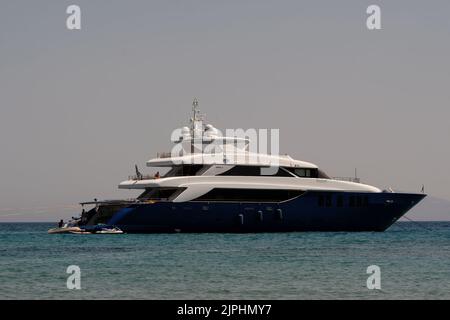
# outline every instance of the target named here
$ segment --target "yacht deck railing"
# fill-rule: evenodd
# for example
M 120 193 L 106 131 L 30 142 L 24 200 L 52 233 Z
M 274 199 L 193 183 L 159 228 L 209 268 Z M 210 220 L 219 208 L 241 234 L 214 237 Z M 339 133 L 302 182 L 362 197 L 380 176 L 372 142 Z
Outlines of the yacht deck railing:
M 158 179 L 153 175 L 145 175 L 143 174 L 139 176 L 137 175 L 130 175 L 128 176 L 128 180 L 141 180 Z

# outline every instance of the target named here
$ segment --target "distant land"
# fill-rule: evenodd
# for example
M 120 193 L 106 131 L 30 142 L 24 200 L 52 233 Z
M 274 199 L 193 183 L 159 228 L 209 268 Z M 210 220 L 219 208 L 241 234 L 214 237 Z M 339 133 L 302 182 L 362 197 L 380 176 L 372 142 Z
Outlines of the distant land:
M 430 196 L 425 197 L 421 202 L 408 212 L 406 213 L 406 217 L 416 221 L 450 221 L 450 201 L 443 199 Z M 403 218 L 399 220 L 401 221 L 408 220 Z

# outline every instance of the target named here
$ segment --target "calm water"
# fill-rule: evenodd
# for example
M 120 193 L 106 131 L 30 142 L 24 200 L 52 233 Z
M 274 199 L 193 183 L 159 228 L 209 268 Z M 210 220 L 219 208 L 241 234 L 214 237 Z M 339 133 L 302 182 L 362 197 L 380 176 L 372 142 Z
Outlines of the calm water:
M 137 235 L 49 235 L 45 232 L 54 225 L 42 223 L 0 223 L 0 298 L 7 299 L 223 299 L 384 299 L 405 298 L 420 299 L 450 299 L 450 222 L 423 223 L 399 222 L 383 233 L 296 233 L 262 234 L 177 234 Z M 366 286 L 366 268 L 373 263 L 381 268 L 381 290 L 368 290 Z M 70 265 L 78 265 L 81 269 L 81 290 L 68 290 L 66 286 L 66 268 Z

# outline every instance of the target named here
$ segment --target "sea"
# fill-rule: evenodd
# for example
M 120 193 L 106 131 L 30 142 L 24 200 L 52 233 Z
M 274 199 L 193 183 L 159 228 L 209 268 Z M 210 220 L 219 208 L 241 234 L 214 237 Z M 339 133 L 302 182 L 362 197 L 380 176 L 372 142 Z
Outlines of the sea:
M 95 235 L 47 234 L 47 230 L 55 225 L 47 223 L 0 223 L 0 299 L 296 299 L 450 299 L 450 222 L 408 222 L 396 222 L 386 232 L 334 233 L 311 232 L 303 233 L 218 234 L 137 234 Z

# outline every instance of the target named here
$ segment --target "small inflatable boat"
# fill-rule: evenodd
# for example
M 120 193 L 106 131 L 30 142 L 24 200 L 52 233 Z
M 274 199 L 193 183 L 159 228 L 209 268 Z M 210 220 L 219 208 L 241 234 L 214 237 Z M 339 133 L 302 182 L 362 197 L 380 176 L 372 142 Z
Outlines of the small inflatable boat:
M 64 234 L 71 233 L 80 232 L 83 230 L 78 227 L 73 227 L 63 226 L 65 227 L 60 227 L 49 229 L 48 232 L 50 234 Z
M 94 232 L 96 234 L 123 234 L 123 231 L 116 227 L 111 227 L 113 228 L 103 228 Z
M 124 232 L 118 228 L 117 227 L 101 225 L 97 225 L 93 227 L 89 228 L 88 227 L 83 229 L 82 229 L 78 227 L 70 226 L 66 226 L 59 228 L 53 228 L 49 230 L 48 231 L 49 234 L 123 234 Z

